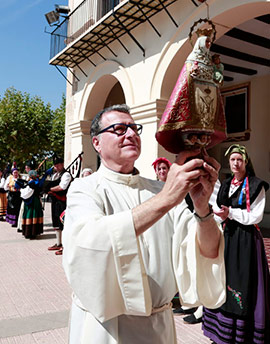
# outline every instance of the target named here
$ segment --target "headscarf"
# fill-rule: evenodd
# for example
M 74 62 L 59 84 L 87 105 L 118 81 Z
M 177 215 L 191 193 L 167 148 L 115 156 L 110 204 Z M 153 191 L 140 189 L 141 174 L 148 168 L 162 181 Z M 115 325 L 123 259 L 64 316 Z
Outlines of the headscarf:
M 30 170 L 28 173 L 28 174 L 30 178 L 37 177 L 37 171 L 35 170 Z
M 229 156 L 234 153 L 238 153 L 242 155 L 243 158 L 246 163 L 246 169 L 249 173 L 251 175 L 255 175 L 255 172 L 250 158 L 249 157 L 246 147 L 239 144 L 233 144 L 227 149 L 224 155 L 226 156 L 229 155 Z
M 210 65 L 212 68 L 212 60 L 211 55 L 209 50 L 206 46 L 206 41 L 208 37 L 206 36 L 199 36 L 197 40 L 192 51 L 187 58 L 186 62 L 195 62 L 202 63 L 206 65 Z
M 18 171 L 18 168 L 14 167 L 13 169 L 12 167 L 11 173 L 15 172 L 13 171 Z
M 164 163 L 168 166 L 168 170 L 170 168 L 171 164 L 171 162 L 167 159 L 164 157 L 159 157 L 161 158 L 157 158 L 152 164 L 152 167 L 153 165 L 155 172 L 157 167 L 160 163 L 164 162 L 162 163 Z

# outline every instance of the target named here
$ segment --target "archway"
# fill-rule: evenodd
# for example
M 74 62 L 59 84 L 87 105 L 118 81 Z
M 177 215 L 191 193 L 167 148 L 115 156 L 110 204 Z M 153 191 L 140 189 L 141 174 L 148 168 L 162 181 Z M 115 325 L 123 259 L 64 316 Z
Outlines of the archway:
M 84 121 L 80 121 L 85 124 L 80 127 L 87 128 L 84 133 L 82 129 L 82 149 L 84 152 L 84 166 L 88 165 L 88 166 L 95 170 L 97 169 L 100 163 L 99 159 L 94 150 L 92 146 L 91 141 L 89 135 L 89 131 L 93 117 L 100 111 L 104 108 L 112 105 L 125 103 L 125 97 L 123 89 L 120 83 L 117 78 L 112 75 L 107 74 L 100 77 L 94 84 L 89 95 L 85 109 L 84 116 Z

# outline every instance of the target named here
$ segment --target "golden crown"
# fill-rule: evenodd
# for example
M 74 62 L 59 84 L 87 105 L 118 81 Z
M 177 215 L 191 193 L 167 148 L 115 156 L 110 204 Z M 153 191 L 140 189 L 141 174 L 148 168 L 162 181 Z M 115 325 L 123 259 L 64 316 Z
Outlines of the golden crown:
M 214 23 L 210 20 L 206 18 L 205 19 L 201 19 L 201 17 L 198 21 L 194 22 L 194 23 L 190 29 L 189 38 L 191 44 L 193 47 L 192 36 L 193 32 L 196 26 L 200 24 L 205 23 L 209 25 L 211 27 L 200 29 L 202 28 L 197 29 L 196 32 L 196 33 L 198 37 L 202 36 L 206 36 L 210 38 L 212 43 L 214 42 L 216 35 L 216 31 Z
M 198 29 L 197 28 L 196 33 L 198 37 L 202 36 L 206 36 L 211 37 L 211 36 L 214 32 L 215 31 L 211 28 L 207 28 L 203 29 Z

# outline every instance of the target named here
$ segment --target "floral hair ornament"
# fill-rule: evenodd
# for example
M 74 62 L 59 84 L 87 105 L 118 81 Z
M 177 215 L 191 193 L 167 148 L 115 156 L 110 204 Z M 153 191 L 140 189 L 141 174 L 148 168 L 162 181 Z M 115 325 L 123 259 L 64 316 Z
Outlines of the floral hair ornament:
M 169 169 L 171 165 L 171 162 L 167 159 L 164 157 L 159 157 L 161 158 L 157 158 L 152 164 L 152 165 L 154 168 L 155 171 L 157 167 L 160 163 L 164 162 L 162 163 L 165 163 L 168 167 Z

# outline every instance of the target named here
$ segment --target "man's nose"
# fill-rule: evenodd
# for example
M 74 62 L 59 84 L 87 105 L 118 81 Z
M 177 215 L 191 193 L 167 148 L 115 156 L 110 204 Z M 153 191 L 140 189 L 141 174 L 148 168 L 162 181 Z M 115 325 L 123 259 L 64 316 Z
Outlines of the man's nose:
M 128 136 L 138 136 L 132 128 L 128 127 L 125 135 Z

